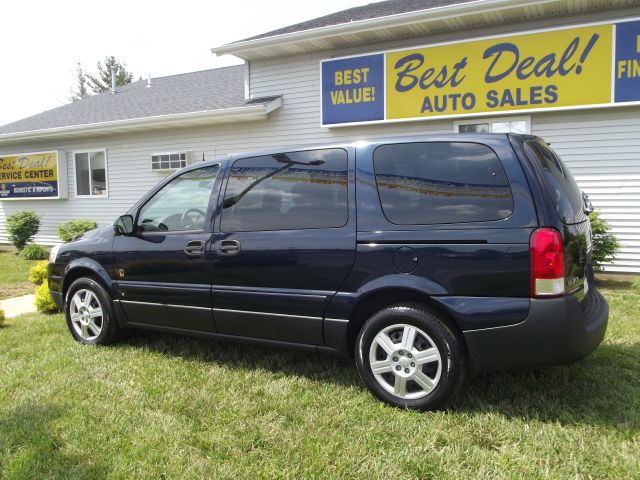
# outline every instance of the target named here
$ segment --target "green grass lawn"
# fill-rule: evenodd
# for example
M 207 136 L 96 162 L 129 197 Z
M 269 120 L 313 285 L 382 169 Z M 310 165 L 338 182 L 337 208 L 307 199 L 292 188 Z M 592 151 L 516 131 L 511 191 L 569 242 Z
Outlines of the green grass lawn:
M 487 373 L 470 380 L 449 411 L 422 413 L 393 409 L 375 400 L 363 387 L 350 361 L 325 356 L 219 343 L 205 340 L 152 333 L 136 333 L 118 345 L 100 348 L 84 347 L 72 341 L 61 316 L 28 315 L 9 320 L 0 333 L 0 478 L 299 478 L 410 479 L 417 478 L 508 479 L 533 478 L 640 478 L 640 293 L 609 283 L 605 292 L 611 307 L 610 327 L 605 341 L 595 353 L 576 365 L 542 370 Z
M 0 300 L 17 296 L 28 294 L 34 292 L 35 286 L 28 281 L 28 269 L 38 261 L 26 260 L 16 254 L 14 250 L 4 249 L 0 251 Z

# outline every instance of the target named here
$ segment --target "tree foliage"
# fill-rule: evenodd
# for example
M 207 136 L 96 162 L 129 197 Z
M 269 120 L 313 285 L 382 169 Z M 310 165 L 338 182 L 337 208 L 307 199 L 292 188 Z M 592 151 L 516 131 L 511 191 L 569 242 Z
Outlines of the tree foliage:
M 111 69 L 115 67 L 118 71 L 116 77 L 116 86 L 123 86 L 132 82 L 134 75 L 126 69 L 126 63 L 118 61 L 114 56 L 108 56 L 101 62 L 97 62 L 97 75 L 86 74 L 86 80 L 89 87 L 94 93 L 101 93 L 110 91 L 112 82 L 112 78 Z
M 132 82 L 134 75 L 126 69 L 126 62 L 121 62 L 113 56 L 108 56 L 102 61 L 97 62 L 97 73 L 94 75 L 85 71 L 80 63 L 77 64 L 75 86 L 71 88 L 70 100 L 75 101 L 80 100 L 94 93 L 101 93 L 110 91 L 112 86 L 111 73 L 111 68 L 116 67 L 118 71 L 116 75 L 116 87 L 127 85 Z
M 90 94 L 88 90 L 86 76 L 81 64 L 79 62 L 76 69 L 76 84 L 75 89 L 72 87 L 71 92 L 70 100 L 75 101 L 80 100 L 86 97 Z
M 599 212 L 593 210 L 589 215 L 592 233 L 592 263 L 594 271 L 598 272 L 604 270 L 604 264 L 611 262 L 615 257 L 616 252 L 620 249 L 620 244 L 616 237 L 611 231 L 610 225 L 605 221 L 599 217 Z

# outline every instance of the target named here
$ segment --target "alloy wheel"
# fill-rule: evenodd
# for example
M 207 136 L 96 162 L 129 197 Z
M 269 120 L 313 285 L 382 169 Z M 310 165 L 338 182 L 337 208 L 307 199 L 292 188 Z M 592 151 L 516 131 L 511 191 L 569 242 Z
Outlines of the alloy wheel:
M 401 399 L 417 399 L 428 395 L 437 385 L 440 379 L 442 371 L 442 360 L 440 352 L 431 337 L 422 330 L 412 325 L 406 324 L 395 324 L 382 329 L 372 340 L 369 352 L 369 362 L 371 370 L 377 382 L 388 392 Z
M 70 311 L 71 323 L 77 335 L 86 341 L 94 341 L 102 332 L 104 316 L 102 306 L 95 293 L 87 289 L 81 289 L 76 291 L 71 300 Z

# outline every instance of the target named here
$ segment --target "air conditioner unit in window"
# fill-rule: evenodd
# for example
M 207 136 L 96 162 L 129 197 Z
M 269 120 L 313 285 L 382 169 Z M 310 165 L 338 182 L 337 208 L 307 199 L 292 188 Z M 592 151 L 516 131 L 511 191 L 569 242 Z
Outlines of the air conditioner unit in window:
M 182 168 L 192 163 L 192 151 L 184 151 L 180 152 L 176 152 L 156 153 L 151 155 L 151 167 L 152 171 L 174 171 Z

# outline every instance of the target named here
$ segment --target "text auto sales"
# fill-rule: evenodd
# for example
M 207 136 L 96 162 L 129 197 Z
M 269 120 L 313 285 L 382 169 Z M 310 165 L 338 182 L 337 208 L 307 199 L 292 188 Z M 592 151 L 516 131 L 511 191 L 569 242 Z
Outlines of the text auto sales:
M 492 60 L 484 76 L 485 84 L 491 84 L 504 79 L 513 74 L 521 81 L 534 77 L 543 77 L 550 78 L 556 75 L 565 76 L 573 72 L 578 75 L 582 72 L 582 65 L 586 60 L 590 51 L 599 39 L 598 33 L 593 35 L 579 54 L 580 38 L 576 37 L 568 45 L 559 59 L 554 52 L 539 59 L 532 56 L 521 58 L 518 46 L 508 42 L 493 45 L 485 50 L 483 58 Z M 425 56 L 419 53 L 412 53 L 398 60 L 394 66 L 397 76 L 395 88 L 399 92 L 406 92 L 416 88 L 427 90 L 432 87 L 438 88 L 459 86 L 466 77 L 465 70 L 468 64 L 468 57 L 464 57 L 450 68 L 445 65 L 438 71 L 432 67 L 425 68 Z M 552 84 L 539 86 L 498 89 L 492 89 L 486 92 L 485 105 L 490 108 L 554 104 L 558 99 L 558 87 Z M 443 112 L 449 109 L 454 111 L 474 109 L 478 100 L 473 92 L 425 96 L 421 108 L 421 112 Z

